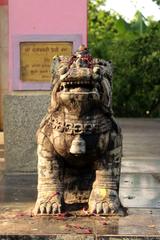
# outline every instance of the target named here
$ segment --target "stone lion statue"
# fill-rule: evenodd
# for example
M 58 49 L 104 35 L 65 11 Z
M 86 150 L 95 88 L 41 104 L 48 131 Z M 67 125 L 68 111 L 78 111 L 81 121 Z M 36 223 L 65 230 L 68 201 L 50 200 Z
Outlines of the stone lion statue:
M 37 132 L 38 154 L 38 195 L 34 210 L 34 214 L 56 214 L 64 211 L 66 202 L 71 203 L 79 203 L 88 202 L 88 210 L 91 214 L 96 213 L 109 214 L 118 213 L 122 207 L 119 197 L 119 191 L 120 173 L 122 149 L 122 137 L 120 128 L 113 117 L 112 110 L 112 67 L 110 62 L 92 57 L 87 48 L 82 45 L 72 57 L 57 56 L 53 58 L 52 69 L 52 83 L 51 102 L 46 115 L 42 121 Z

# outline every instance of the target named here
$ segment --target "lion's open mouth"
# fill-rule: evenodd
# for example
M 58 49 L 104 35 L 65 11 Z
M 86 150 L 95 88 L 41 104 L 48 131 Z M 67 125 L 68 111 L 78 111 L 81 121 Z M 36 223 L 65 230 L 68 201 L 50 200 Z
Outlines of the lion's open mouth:
M 93 90 L 94 86 L 94 82 L 91 80 L 84 80 L 82 81 L 74 81 L 62 82 L 60 86 L 60 91 L 67 92 L 89 92 Z

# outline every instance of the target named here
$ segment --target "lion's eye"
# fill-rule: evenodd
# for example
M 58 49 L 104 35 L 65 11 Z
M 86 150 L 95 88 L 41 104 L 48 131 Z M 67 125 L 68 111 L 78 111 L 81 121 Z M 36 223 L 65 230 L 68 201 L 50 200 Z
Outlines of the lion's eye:
M 101 70 L 99 66 L 95 66 L 93 69 L 93 72 L 97 74 L 100 74 Z
M 61 85 L 60 87 L 60 91 L 63 91 L 64 87 L 64 86 Z

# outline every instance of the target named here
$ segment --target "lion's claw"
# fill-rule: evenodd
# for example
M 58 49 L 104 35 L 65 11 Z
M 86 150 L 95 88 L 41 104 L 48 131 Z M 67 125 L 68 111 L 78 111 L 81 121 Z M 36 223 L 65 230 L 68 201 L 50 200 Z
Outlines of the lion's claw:
M 47 203 L 46 208 L 46 212 L 47 214 L 51 214 L 52 210 L 52 207 L 50 203 Z
M 54 214 L 61 213 L 61 205 L 57 203 L 53 203 L 41 204 L 37 202 L 35 207 L 33 211 L 34 215 L 43 214 Z
M 109 207 L 107 203 L 106 202 L 102 204 L 103 208 L 103 213 L 106 214 L 109 212 Z
M 61 207 L 62 193 L 60 194 L 61 193 L 55 194 L 51 193 L 53 194 L 48 194 L 48 196 L 44 198 L 44 196 L 43 195 L 38 198 L 34 208 L 33 213 L 35 215 L 41 214 L 41 215 L 45 214 L 49 215 L 50 214 L 54 214 L 61 213 Z
M 101 213 L 102 209 L 102 203 L 97 203 L 96 206 L 96 210 L 97 214 Z
M 117 213 L 120 207 L 120 201 L 117 192 L 113 190 L 107 191 L 103 191 L 103 195 L 101 189 L 93 189 L 90 196 L 89 203 L 89 209 L 90 213 L 92 213 L 101 214 L 99 213 L 106 214 L 110 213 L 112 214 Z M 105 192 L 105 196 L 104 194 Z

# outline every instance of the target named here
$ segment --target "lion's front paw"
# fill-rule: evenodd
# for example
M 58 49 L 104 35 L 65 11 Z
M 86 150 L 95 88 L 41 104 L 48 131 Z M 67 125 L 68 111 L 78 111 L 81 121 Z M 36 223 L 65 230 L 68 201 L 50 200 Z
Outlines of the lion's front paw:
M 100 213 L 105 214 L 112 213 L 110 214 L 117 213 L 120 208 L 121 204 L 117 193 L 115 190 L 109 190 L 102 188 L 97 188 L 92 190 L 89 200 L 89 210 L 91 213 L 95 213 L 99 214 Z
M 38 196 L 33 212 L 34 215 L 43 214 L 54 214 L 61 213 L 62 203 L 62 193 L 57 192 L 55 193 L 48 193 L 44 192 L 44 193 L 39 196 Z

